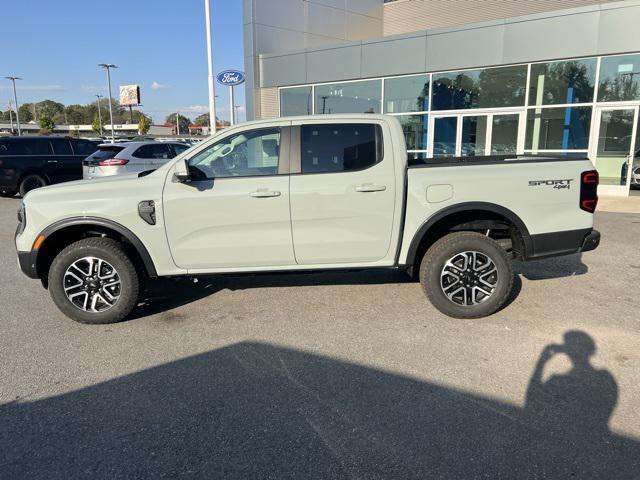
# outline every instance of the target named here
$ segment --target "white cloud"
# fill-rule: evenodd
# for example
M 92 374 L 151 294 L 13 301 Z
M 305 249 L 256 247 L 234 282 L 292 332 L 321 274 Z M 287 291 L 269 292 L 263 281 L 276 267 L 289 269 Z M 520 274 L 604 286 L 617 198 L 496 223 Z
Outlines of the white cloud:
M 80 87 L 82 90 L 87 91 L 93 93 L 97 93 L 106 92 L 107 88 L 106 86 L 100 86 L 84 85 Z
M 166 85 L 160 83 L 156 81 L 153 81 L 151 85 L 151 89 L 156 90 L 166 88 Z

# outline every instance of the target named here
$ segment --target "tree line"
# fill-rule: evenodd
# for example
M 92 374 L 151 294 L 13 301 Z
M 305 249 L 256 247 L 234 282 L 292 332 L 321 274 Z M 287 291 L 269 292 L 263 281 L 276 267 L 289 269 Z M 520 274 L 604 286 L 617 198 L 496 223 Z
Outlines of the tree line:
M 39 124 L 43 132 L 51 131 L 55 125 L 84 125 L 91 124 L 95 132 L 101 132 L 100 118 L 97 101 L 84 105 L 77 104 L 67 105 L 47 99 L 39 102 L 21 104 L 18 110 L 21 123 L 35 122 Z M 128 108 L 121 106 L 117 100 L 111 98 L 114 124 L 139 124 L 141 133 L 146 133 L 152 123 L 152 119 L 139 110 L 133 110 L 131 115 Z M 193 120 L 186 116 L 180 114 L 178 123 L 181 133 L 188 133 L 189 125 L 209 126 L 209 114 L 205 113 L 198 116 Z M 103 98 L 99 102 L 102 119 L 102 127 L 110 123 L 109 114 L 109 99 Z M 12 116 L 16 122 L 15 107 L 11 113 L 8 109 L 0 112 L 0 121 L 9 122 Z M 169 124 L 176 124 L 176 112 L 166 117 L 165 122 Z M 216 118 L 217 124 L 221 126 L 229 124 Z

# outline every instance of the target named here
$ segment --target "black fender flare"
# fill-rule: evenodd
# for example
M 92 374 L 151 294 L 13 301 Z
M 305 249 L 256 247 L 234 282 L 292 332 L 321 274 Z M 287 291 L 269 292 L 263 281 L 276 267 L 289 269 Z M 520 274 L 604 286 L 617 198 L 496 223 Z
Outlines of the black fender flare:
M 410 266 L 414 265 L 420 244 L 430 230 L 436 223 L 450 215 L 466 211 L 477 210 L 482 210 L 497 214 L 504 217 L 512 223 L 517 228 L 523 239 L 525 250 L 522 255 L 526 257 L 532 250 L 532 239 L 526 226 L 519 216 L 512 211 L 506 208 L 496 204 L 485 202 L 466 202 L 444 208 L 427 219 L 418 229 L 414 235 L 410 244 L 405 265 Z
M 126 239 L 135 249 L 139 255 L 149 277 L 157 277 L 157 272 L 152 259 L 147 249 L 141 240 L 130 230 L 124 226 L 114 221 L 97 217 L 71 217 L 56 222 L 50 225 L 43 230 L 40 235 L 45 236 L 45 242 L 48 237 L 58 231 L 68 227 L 81 225 L 105 227 L 116 232 Z

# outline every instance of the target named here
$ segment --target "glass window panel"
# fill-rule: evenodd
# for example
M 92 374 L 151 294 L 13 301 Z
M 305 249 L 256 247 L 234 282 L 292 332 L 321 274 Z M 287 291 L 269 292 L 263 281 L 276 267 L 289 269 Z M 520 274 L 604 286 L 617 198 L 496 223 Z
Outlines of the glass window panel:
M 491 147 L 491 155 L 497 155 L 504 154 L 508 155 L 517 153 L 517 143 L 518 135 L 519 115 L 494 115 L 492 122 Z
M 457 117 L 443 117 L 434 119 L 434 134 L 433 157 L 448 157 L 455 156 L 456 137 L 457 125 Z
M 563 150 L 588 149 L 588 146 L 592 107 L 561 107 L 559 108 L 529 109 L 527 115 L 526 150 L 554 149 Z
M 280 136 L 280 128 L 267 128 L 266 129 L 248 130 L 222 139 L 189 159 L 189 169 L 193 180 L 210 180 L 216 178 L 250 176 L 277 175 L 278 171 Z
M 381 128 L 377 125 L 352 123 L 354 124 L 332 124 L 304 125 L 301 129 L 301 165 L 302 173 L 319 173 L 342 172 L 360 170 L 373 166 L 382 159 L 382 139 Z
M 461 156 L 481 156 L 485 155 L 486 138 L 487 130 L 487 118 L 486 114 L 481 116 L 466 116 L 462 117 Z
M 421 115 L 402 115 L 396 117 L 401 123 L 404 134 L 407 147 L 407 150 L 426 150 L 427 146 L 427 133 L 428 117 L 426 113 Z
M 384 86 L 384 105 L 385 113 L 396 113 L 428 111 L 429 84 L 428 75 L 419 75 L 419 76 L 385 79 Z
M 358 82 L 340 83 L 325 85 L 319 85 L 315 87 L 315 114 L 321 114 L 344 113 L 380 113 L 381 103 L 381 80 L 359 81 Z
M 432 110 L 483 108 L 523 106 L 525 101 L 527 66 L 518 66 L 482 69 L 438 74 L 433 74 Z
M 312 114 L 312 87 L 306 87 L 284 88 L 280 90 L 281 116 L 285 116 L 308 115 Z
M 631 142 L 633 130 L 634 109 L 604 110 L 601 115 L 598 136 L 598 142 L 596 154 L 596 166 L 600 175 L 600 183 L 606 185 L 626 185 L 627 159 L 631 151 Z
M 531 71 L 529 102 L 532 105 L 572 104 L 573 103 L 589 103 L 593 101 L 596 70 L 596 59 L 585 59 L 537 64 L 532 64 Z
M 598 101 L 624 101 L 640 99 L 640 55 L 622 55 L 624 56 L 606 57 L 602 58 L 601 62 L 598 95 Z

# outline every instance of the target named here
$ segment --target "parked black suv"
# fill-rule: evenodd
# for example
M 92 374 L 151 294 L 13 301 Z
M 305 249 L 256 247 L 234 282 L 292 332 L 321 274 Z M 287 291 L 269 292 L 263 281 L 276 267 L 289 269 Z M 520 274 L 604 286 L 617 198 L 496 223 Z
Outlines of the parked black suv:
M 87 140 L 62 137 L 25 136 L 0 138 L 0 196 L 13 196 L 18 191 L 22 197 L 32 189 L 51 184 L 82 179 L 82 160 L 97 150 L 97 144 Z

